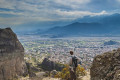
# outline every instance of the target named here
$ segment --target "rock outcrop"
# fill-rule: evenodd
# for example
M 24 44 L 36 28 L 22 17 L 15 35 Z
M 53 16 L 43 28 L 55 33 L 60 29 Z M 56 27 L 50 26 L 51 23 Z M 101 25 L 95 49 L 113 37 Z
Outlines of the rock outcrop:
M 114 50 L 110 52 L 107 52 L 103 54 L 96 56 L 94 59 L 90 70 L 91 80 L 120 80 L 120 49 L 116 50 Z
M 16 34 L 10 29 L 12 28 L 7 28 L 3 29 L 0 29 L 0 80 L 14 80 L 14 78 L 17 78 L 19 76 L 26 76 L 27 74 L 27 69 L 26 65 L 24 61 L 24 49 L 23 47 L 17 38 Z
M 57 63 L 48 59 L 49 58 L 45 58 L 42 63 L 41 65 L 44 70 L 50 71 L 54 70 L 61 71 L 64 67 L 64 65 L 62 64 Z

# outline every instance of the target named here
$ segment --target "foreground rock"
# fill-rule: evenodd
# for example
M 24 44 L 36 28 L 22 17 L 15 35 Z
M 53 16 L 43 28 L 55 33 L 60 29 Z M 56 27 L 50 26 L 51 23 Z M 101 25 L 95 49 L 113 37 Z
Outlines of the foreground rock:
M 23 47 L 17 38 L 17 37 L 13 31 L 9 28 L 5 28 L 7 29 L 0 29 L 0 80 L 14 80 L 14 78 L 17 78 L 19 76 L 26 76 L 27 74 L 27 69 L 26 65 L 24 61 L 24 49 Z
M 90 70 L 91 80 L 120 80 L 120 49 L 116 50 L 113 50 L 115 51 L 105 53 L 101 55 L 99 55 L 95 57 L 93 62 L 92 65 L 91 69 Z

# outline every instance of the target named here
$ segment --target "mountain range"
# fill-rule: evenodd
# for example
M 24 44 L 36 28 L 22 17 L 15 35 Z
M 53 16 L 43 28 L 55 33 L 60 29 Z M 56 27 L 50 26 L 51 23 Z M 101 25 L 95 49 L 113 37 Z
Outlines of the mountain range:
M 95 16 L 91 17 L 92 16 L 86 16 L 82 18 L 78 19 L 77 19 L 73 21 L 69 24 L 64 26 L 58 26 L 51 28 L 48 29 L 44 31 L 38 30 L 37 30 L 35 34 L 40 35 L 45 37 L 47 37 L 45 36 L 54 38 L 59 37 L 71 37 L 86 36 L 110 36 L 108 37 L 115 36 L 120 36 L 120 14 L 116 14 L 118 13 L 110 15 Z

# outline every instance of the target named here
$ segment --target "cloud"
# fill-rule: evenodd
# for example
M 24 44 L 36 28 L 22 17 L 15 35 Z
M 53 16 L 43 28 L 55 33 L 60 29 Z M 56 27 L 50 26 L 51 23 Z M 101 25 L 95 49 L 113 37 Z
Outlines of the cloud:
M 7 14 L 20 15 L 18 16 L 12 17 L 8 18 L 10 17 L 4 18 L 6 17 L 0 17 L 0 24 L 2 25 L 9 26 L 13 26 L 14 24 L 14 26 L 28 23 L 38 21 L 42 22 L 43 21 L 61 21 L 74 20 L 74 19 L 89 15 L 91 16 L 102 15 L 107 14 L 107 12 L 106 11 L 102 11 L 98 13 L 94 13 L 87 11 L 68 11 L 54 10 L 53 12 L 49 13 L 51 15 L 41 16 L 43 14 L 39 15 L 38 13 L 34 14 L 26 13 L 15 13 L 10 11 L 10 12 L 5 11 L 7 12 L 0 12 L 0 14 L 3 13 L 3 14 Z M 57 16 L 54 16 L 55 15 Z
M 86 4 L 90 2 L 90 0 L 53 0 L 53 2 L 55 2 L 57 4 L 70 7 L 74 9 L 77 8 L 79 8 L 81 4 L 82 5 Z
M 90 2 L 90 0 L 54 0 L 57 2 L 63 4 L 73 4 L 71 3 L 76 4 L 84 4 Z
M 40 21 L 54 21 L 71 20 L 85 16 L 95 16 L 107 14 L 114 12 L 120 11 L 119 7 L 118 6 L 118 2 L 119 4 L 120 0 L 114 0 L 116 1 L 110 0 L 0 0 L 0 25 L 10 25 L 15 24 L 13 25 L 18 25 L 31 22 Z M 6 14 L 7 16 L 6 18 L 5 16 Z M 4 17 L 3 15 L 4 14 Z M 14 16 L 11 16 L 12 15 Z M 12 17 L 9 17 L 10 16 Z
M 89 9 L 91 9 L 95 11 L 99 11 L 103 10 L 110 11 L 112 12 L 113 10 L 118 9 L 120 9 L 119 6 L 120 8 L 120 5 L 119 0 L 91 0 L 91 2 L 87 5 L 89 5 Z
M 11 26 L 13 26 L 14 24 L 14 26 L 28 23 L 35 21 L 52 21 L 52 19 L 43 17 L 17 17 L 3 18 L 1 16 L 0 21 L 0 25 Z
M 23 13 L 19 12 L 7 11 L 1 11 L 0 14 L 4 14 L 17 15 L 25 15 Z
M 98 13 L 96 13 L 88 11 L 65 11 L 57 10 L 56 13 L 57 14 L 61 16 L 62 17 L 69 19 L 75 19 L 79 17 L 79 18 L 85 16 L 96 16 L 108 14 L 105 10 L 104 12 L 104 10 Z
M 16 3 L 15 2 L 17 1 L 13 0 L 0 0 L 0 8 L 1 8 L 14 9 L 15 9 Z

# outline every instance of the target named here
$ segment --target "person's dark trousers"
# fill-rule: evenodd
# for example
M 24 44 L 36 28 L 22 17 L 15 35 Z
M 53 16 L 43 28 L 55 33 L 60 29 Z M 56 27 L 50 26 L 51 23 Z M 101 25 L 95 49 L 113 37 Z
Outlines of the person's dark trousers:
M 76 80 L 76 68 L 71 69 L 70 67 L 70 80 Z
M 76 68 L 73 68 L 74 72 L 74 77 L 75 75 L 74 80 L 76 80 Z

